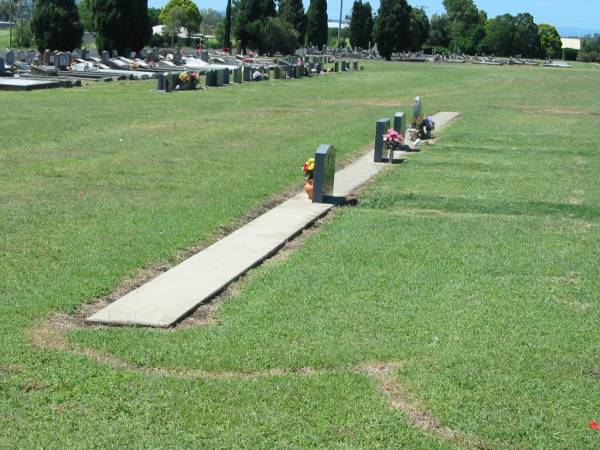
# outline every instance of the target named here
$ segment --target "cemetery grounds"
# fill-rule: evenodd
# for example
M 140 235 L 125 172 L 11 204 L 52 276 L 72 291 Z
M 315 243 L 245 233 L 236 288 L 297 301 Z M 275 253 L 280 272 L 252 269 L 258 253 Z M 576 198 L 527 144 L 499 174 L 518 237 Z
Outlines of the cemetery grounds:
M 599 68 L 577 64 L 570 70 L 512 67 L 399 64 L 367 62 L 365 71 L 311 79 L 257 83 L 171 95 L 153 93 L 155 82 L 87 84 L 83 89 L 0 94 L 3 114 L 0 126 L 0 447 L 93 448 L 170 447 L 287 448 L 592 448 L 600 446 L 600 434 L 587 424 L 600 418 L 600 275 L 598 265 L 600 237 Z M 269 261 L 232 286 L 224 295 L 173 330 L 80 327 L 87 305 L 131 288 L 237 227 L 253 214 L 301 189 L 301 165 L 321 143 L 335 144 L 342 162 L 364 153 L 372 143 L 375 119 L 409 109 L 415 95 L 423 95 L 425 112 L 460 111 L 463 115 L 438 136 L 437 143 L 381 174 L 358 194 L 359 206 L 340 208 Z

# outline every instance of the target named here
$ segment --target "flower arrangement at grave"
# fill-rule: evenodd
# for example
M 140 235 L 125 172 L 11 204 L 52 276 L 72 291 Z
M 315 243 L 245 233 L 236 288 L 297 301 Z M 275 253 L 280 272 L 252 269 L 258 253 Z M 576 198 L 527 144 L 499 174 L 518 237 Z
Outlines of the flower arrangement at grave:
M 386 134 L 384 134 L 383 138 L 386 148 L 389 152 L 391 158 L 393 158 L 393 152 L 400 149 L 404 141 L 404 137 L 401 133 L 397 131 L 392 128 L 387 130 Z
M 314 158 L 310 158 L 309 160 L 305 162 L 302 169 L 306 180 L 312 180 L 315 167 L 315 160 Z
M 435 128 L 435 123 L 432 117 L 430 116 L 425 117 L 422 115 L 415 119 L 412 126 L 418 130 L 418 134 L 420 139 L 430 139 L 432 133 Z
M 179 82 L 176 89 L 185 90 L 192 90 L 196 88 L 198 81 L 199 74 L 196 72 L 189 72 L 185 71 L 180 73 L 178 79 L 179 77 Z
M 305 179 L 305 185 L 304 187 L 308 197 L 312 200 L 313 194 L 313 176 L 315 168 L 315 158 L 311 158 L 305 162 L 302 169 Z

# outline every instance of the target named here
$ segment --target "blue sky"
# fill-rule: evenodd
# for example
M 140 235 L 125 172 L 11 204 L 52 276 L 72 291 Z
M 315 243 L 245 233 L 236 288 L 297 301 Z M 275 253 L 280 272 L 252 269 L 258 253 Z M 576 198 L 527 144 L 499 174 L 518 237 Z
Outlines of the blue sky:
M 600 0 L 475 0 L 478 7 L 486 11 L 490 17 L 506 13 L 516 14 L 522 12 L 530 12 L 535 18 L 537 23 L 549 23 L 563 29 L 577 28 L 600 31 Z M 441 0 L 408 0 L 412 6 L 424 6 L 428 15 L 445 11 Z M 201 9 L 211 8 L 220 11 L 224 11 L 226 6 L 226 0 L 194 0 Z M 328 13 L 331 20 L 337 20 L 339 16 L 340 0 L 333 1 L 328 0 Z M 353 0 L 343 0 L 344 16 L 348 13 L 351 8 Z M 149 0 L 149 6 L 160 7 L 165 4 L 167 0 Z M 371 0 L 371 4 L 376 11 L 379 6 L 379 0 Z M 309 0 L 304 0 L 305 6 L 308 6 Z

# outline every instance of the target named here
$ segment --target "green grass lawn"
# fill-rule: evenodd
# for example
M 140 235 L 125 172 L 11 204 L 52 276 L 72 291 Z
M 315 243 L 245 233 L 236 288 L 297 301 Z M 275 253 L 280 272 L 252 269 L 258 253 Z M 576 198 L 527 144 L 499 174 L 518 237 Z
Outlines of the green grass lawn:
M 588 420 L 600 420 L 599 298 L 600 193 L 597 188 L 600 96 L 596 88 L 600 72 L 595 66 L 578 65 L 572 70 L 508 67 L 446 66 L 370 63 L 365 72 L 298 81 L 261 83 L 200 92 L 159 95 L 150 91 L 154 83 L 91 84 L 79 89 L 0 94 L 0 101 L 11 110 L 0 126 L 0 204 L 0 338 L 0 447 L 261 447 L 450 448 L 482 445 L 492 448 L 592 448 L 600 445 L 600 435 L 587 427 Z M 359 207 L 342 210 L 298 250 L 255 269 L 218 311 L 215 324 L 171 330 L 127 329 L 74 329 L 62 344 L 47 334 L 44 350 L 30 341 L 44 320 L 106 295 L 141 268 L 174 258 L 179 250 L 207 241 L 274 194 L 301 183 L 300 166 L 321 142 L 335 144 L 342 159 L 356 153 L 372 140 L 375 119 L 408 109 L 415 95 L 423 95 L 425 111 L 462 111 L 464 116 L 446 130 L 434 146 L 385 173 L 362 194 Z M 407 406 L 392 408 L 374 378 L 355 368 L 393 362 L 400 366 L 391 374 L 406 400 L 455 437 L 421 425 Z
M 9 45 L 9 30 L 5 29 L 0 29 L 0 48 L 3 49 L 7 48 Z

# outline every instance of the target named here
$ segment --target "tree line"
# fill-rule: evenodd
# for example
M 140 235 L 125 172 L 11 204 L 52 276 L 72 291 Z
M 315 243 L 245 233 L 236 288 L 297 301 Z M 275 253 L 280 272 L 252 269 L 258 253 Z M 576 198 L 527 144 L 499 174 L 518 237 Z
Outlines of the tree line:
M 161 9 L 149 8 L 147 0 L 36 0 L 30 23 L 37 47 L 41 52 L 45 49 L 70 50 L 80 45 L 83 29 L 95 32 L 98 51 L 115 50 L 123 54 L 129 50 L 137 51 L 152 42 L 152 25 L 163 24 L 172 46 L 181 29 L 186 29 L 189 35 L 200 30 L 204 22 L 206 31 L 216 33 L 220 46 L 231 49 L 234 41 L 238 49 L 255 49 L 263 53 L 290 53 L 299 47 L 310 45 L 320 47 L 328 43 L 327 0 L 311 0 L 306 12 L 301 0 L 249 0 L 228 0 L 225 17 L 212 10 L 200 11 L 193 0 L 171 0 Z M 561 39 L 555 27 L 548 24 L 536 24 L 531 13 L 506 14 L 491 18 L 471 0 L 443 0 L 445 14 L 434 14 L 430 19 L 422 8 L 413 7 L 405 0 L 381 0 L 379 10 L 375 14 L 370 4 L 361 0 L 355 0 L 349 17 L 349 40 L 351 46 L 367 49 L 376 43 L 380 54 L 388 60 L 394 52 L 428 49 L 443 53 L 492 54 L 503 56 L 521 55 L 530 58 L 561 57 Z M 600 61 L 600 36 L 584 38 L 582 51 L 575 54 L 565 51 L 569 58 L 590 61 Z M 6 12 L 7 5 L 30 4 L 32 0 L 0 0 L 0 15 Z
M 560 57 L 562 45 L 560 36 L 554 26 L 546 24 L 537 25 L 529 12 L 516 15 L 506 14 L 489 19 L 486 12 L 478 8 L 473 0 L 442 0 L 446 11 L 442 14 L 435 14 L 429 19 L 422 8 L 413 7 L 405 0 L 382 0 L 377 15 L 372 14 L 370 4 L 355 0 L 350 17 L 350 45 L 363 48 L 376 43 L 380 54 L 388 60 L 394 52 L 432 49 L 440 53 L 494 54 L 500 56 L 510 56 L 521 55 L 528 58 L 551 58 Z

